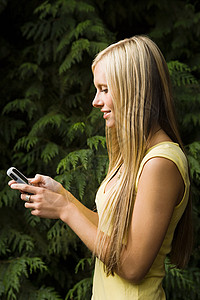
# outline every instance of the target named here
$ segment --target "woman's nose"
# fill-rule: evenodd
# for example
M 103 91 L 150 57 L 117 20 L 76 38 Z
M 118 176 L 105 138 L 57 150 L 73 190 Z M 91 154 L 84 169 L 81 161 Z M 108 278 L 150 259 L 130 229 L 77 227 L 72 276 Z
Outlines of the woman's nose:
M 97 108 L 99 108 L 103 106 L 103 99 L 102 101 L 98 93 L 96 93 L 95 97 L 92 103 L 93 106 Z

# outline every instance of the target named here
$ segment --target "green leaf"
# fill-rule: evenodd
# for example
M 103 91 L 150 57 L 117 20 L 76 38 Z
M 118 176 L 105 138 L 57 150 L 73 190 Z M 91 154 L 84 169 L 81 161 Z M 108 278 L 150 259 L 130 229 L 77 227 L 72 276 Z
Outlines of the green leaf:
M 64 171 L 67 170 L 69 171 L 71 168 L 71 167 L 75 170 L 79 161 L 80 161 L 81 165 L 86 169 L 87 169 L 88 158 L 90 157 L 91 153 L 92 153 L 90 149 L 80 149 L 82 150 L 77 150 L 69 153 L 65 158 L 61 160 L 57 168 L 57 173 L 59 173 L 62 168 Z
M 67 134 L 67 135 L 69 138 L 71 142 L 75 137 L 76 139 L 76 134 L 78 131 L 82 133 L 84 132 L 85 126 L 84 122 L 77 122 L 73 124 L 69 127 Z
M 171 75 L 173 83 L 178 86 L 190 85 L 194 84 L 194 85 L 198 84 L 198 82 L 195 77 L 191 74 L 191 69 L 185 64 L 178 61 L 171 61 L 167 63 L 170 75 Z
M 57 144 L 50 142 L 45 146 L 45 147 L 42 152 L 41 155 L 42 160 L 46 163 L 47 163 L 52 160 L 55 156 L 57 156 L 59 152 L 59 148 Z
M 76 299 L 79 300 L 85 299 L 84 298 L 85 296 L 88 291 L 89 290 L 90 290 L 92 283 L 92 278 L 86 278 L 80 281 L 76 284 L 75 284 L 73 288 L 69 290 L 65 299 L 65 300 L 72 299 L 77 295 Z
M 103 146 L 104 149 L 106 145 L 106 139 L 105 137 L 96 135 L 96 136 L 91 137 L 87 139 L 87 144 L 90 148 L 91 150 L 94 146 L 97 151 L 99 143 Z
M 19 68 L 20 76 L 21 79 L 27 79 L 27 77 L 32 77 L 35 73 L 38 77 L 40 81 L 41 80 L 43 79 L 43 72 L 39 66 L 37 64 L 29 62 L 27 62 L 23 63 Z
M 37 298 L 35 299 L 42 300 L 62 300 L 62 299 L 59 295 L 55 290 L 55 289 L 51 287 L 47 287 L 43 286 L 38 290 L 37 289 L 36 296 Z
M 70 53 L 68 54 L 67 55 L 65 59 L 62 63 L 59 69 L 59 73 L 60 75 L 65 72 L 76 62 L 81 62 L 83 54 L 84 50 L 85 51 L 89 52 L 90 46 L 90 41 L 89 43 L 88 39 L 84 39 L 82 38 L 72 43 L 72 45 Z
M 44 262 L 43 262 L 41 258 L 37 257 L 29 257 L 27 258 L 26 259 L 26 264 L 29 266 L 30 270 L 30 274 L 32 274 L 32 273 L 37 271 L 38 269 L 40 272 L 47 271 L 47 267 Z
M 22 113 L 26 112 L 28 115 L 29 119 L 31 119 L 33 115 L 34 111 L 38 110 L 37 109 L 35 104 L 29 98 L 26 98 L 22 99 L 17 99 L 8 103 L 4 108 L 3 110 L 3 114 L 6 114 L 10 112 L 21 111 Z
M 39 141 L 39 138 L 35 136 L 25 136 L 21 138 L 17 141 L 17 142 L 14 148 L 14 150 L 19 150 L 17 149 L 23 148 L 27 150 L 28 151 L 30 151 L 30 149 L 36 146 Z
M 64 120 L 65 122 L 66 120 L 66 118 L 64 114 L 56 113 L 52 111 L 47 114 L 43 116 L 33 125 L 32 129 L 29 133 L 29 136 L 35 136 L 38 134 L 46 128 L 46 126 L 50 126 L 59 128 Z
M 88 263 L 91 267 L 92 262 L 92 258 L 82 258 L 78 263 L 75 268 L 75 273 L 78 273 L 80 266 L 82 270 L 82 272 L 85 268 L 85 264 Z

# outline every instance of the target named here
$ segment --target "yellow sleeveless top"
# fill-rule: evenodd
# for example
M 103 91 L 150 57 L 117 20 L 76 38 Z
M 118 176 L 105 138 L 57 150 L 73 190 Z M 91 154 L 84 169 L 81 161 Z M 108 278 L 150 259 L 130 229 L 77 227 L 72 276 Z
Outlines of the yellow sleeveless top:
M 96 257 L 95 268 L 93 283 L 93 291 L 92 300 L 164 300 L 166 299 L 164 291 L 162 287 L 162 281 L 165 274 L 165 266 L 164 264 L 166 256 L 171 250 L 171 245 L 175 228 L 183 213 L 187 204 L 189 195 L 189 188 L 190 184 L 189 180 L 187 159 L 178 144 L 171 142 L 162 142 L 153 147 L 148 150 L 141 163 L 137 177 L 136 188 L 137 186 L 139 177 L 146 162 L 153 157 L 163 157 L 173 161 L 176 165 L 183 179 L 185 186 L 185 190 L 184 195 L 180 203 L 175 207 L 169 227 L 162 245 L 159 252 L 148 273 L 140 284 L 133 284 L 120 277 L 116 274 L 113 276 L 111 275 L 107 277 L 104 271 L 102 262 Z M 116 170 L 113 170 L 111 176 L 104 181 L 97 192 L 96 199 L 97 210 L 99 215 L 101 215 L 106 198 L 105 186 Z

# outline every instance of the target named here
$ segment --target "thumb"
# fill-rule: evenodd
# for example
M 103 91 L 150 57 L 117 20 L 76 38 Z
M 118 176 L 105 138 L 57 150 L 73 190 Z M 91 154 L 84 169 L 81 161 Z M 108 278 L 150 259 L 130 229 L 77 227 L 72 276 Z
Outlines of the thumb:
M 36 174 L 34 178 L 30 179 L 29 182 L 31 184 L 37 184 L 45 182 L 44 181 L 43 176 L 39 174 Z

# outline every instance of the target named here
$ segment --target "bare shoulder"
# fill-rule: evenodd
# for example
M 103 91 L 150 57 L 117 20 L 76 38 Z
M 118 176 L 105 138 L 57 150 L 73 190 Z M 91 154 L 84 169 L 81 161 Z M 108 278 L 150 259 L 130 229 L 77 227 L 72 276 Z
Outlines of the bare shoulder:
M 151 173 L 151 177 L 156 177 L 159 179 L 161 175 L 161 178 L 165 178 L 171 181 L 176 178 L 177 180 L 180 179 L 182 180 L 182 177 L 180 173 L 176 164 L 171 160 L 167 158 L 161 157 L 152 157 L 154 158 L 150 158 L 145 164 L 141 175 L 148 174 L 148 177 Z
M 165 172 L 173 174 L 173 173 L 179 175 L 177 174 L 181 174 L 180 173 L 176 165 L 173 161 L 169 159 L 164 157 L 159 157 L 153 157 L 148 160 L 145 164 L 144 167 L 145 172 L 150 172 L 154 173 L 161 172 Z
M 159 193 L 164 193 L 169 196 L 174 196 L 170 199 L 174 199 L 176 205 L 180 201 L 184 191 L 184 184 L 183 179 L 175 163 L 171 160 L 166 158 L 160 157 L 155 157 L 148 160 L 145 164 L 142 172 L 140 178 L 138 188 L 142 187 L 143 188 L 152 190 L 153 189 L 161 192 Z

